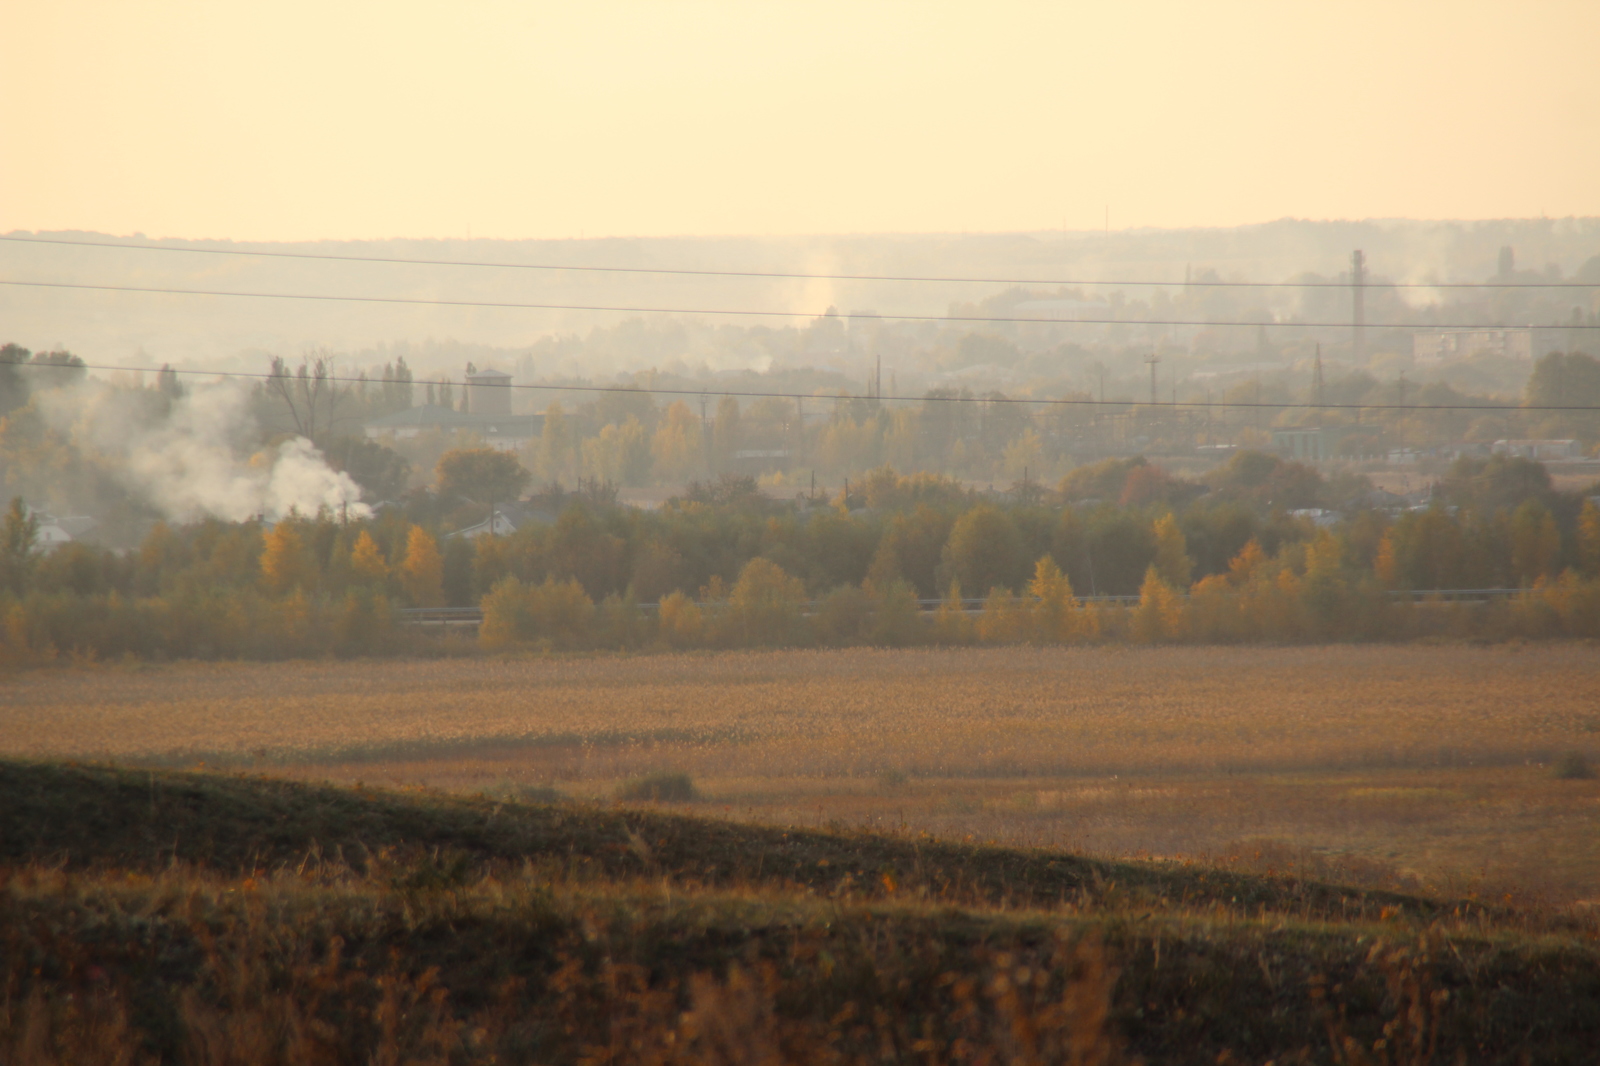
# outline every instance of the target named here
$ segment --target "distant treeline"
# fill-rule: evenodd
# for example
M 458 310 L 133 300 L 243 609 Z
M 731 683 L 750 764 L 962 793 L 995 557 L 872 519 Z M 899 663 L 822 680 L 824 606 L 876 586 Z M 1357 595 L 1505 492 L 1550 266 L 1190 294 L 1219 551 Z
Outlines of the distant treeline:
M 845 497 L 773 502 L 745 478 L 700 485 L 655 512 L 618 506 L 599 496 L 570 495 L 554 521 L 527 525 L 509 536 L 443 537 L 397 510 L 350 523 L 328 514 L 280 521 L 157 526 L 136 551 L 118 553 L 77 543 L 37 552 L 32 522 L 18 500 L 5 518 L 0 556 L 0 655 L 15 665 L 78 658 L 263 658 L 406 653 L 442 643 L 396 620 L 396 607 L 482 606 L 481 647 L 573 649 L 995 642 L 1387 640 L 1439 634 L 1469 637 L 1600 636 L 1600 507 L 1583 495 L 1555 491 L 1542 465 L 1513 457 L 1458 461 L 1422 510 L 1383 510 L 1358 479 L 1325 480 L 1311 468 L 1258 453 L 1240 453 L 1202 483 L 1175 478 L 1142 459 L 1111 460 L 1073 472 L 1053 491 L 1022 483 L 1006 494 L 979 494 L 947 478 L 877 470 Z M 1401 590 L 1526 589 L 1488 604 L 1413 603 Z M 962 596 L 983 598 L 982 611 L 962 610 Z M 1338 498 L 1342 512 L 1303 513 Z M 945 601 L 936 612 L 919 611 L 918 599 Z M 1136 604 L 1096 598 L 1137 595 Z

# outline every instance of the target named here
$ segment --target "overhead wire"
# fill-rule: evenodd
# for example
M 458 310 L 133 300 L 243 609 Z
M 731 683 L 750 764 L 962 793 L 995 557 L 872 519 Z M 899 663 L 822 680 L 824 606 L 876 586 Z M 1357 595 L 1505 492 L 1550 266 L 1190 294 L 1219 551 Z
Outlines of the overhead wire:
M 1162 280 L 1132 279 L 1125 280 L 872 274 L 763 270 L 752 270 L 420 258 L 392 256 L 362 256 L 276 250 L 197 247 L 9 235 L 0 235 L 0 241 L 11 243 L 339 262 L 531 270 L 793 280 L 833 280 L 870 282 L 1117 287 L 1292 288 L 1352 288 L 1352 282 L 1335 280 L 1259 281 L 1209 279 Z M 1471 282 L 1366 282 L 1361 288 L 1434 289 L 1575 288 L 1600 288 L 1600 281 L 1564 281 L 1544 279 Z
M 725 316 L 792 319 L 826 317 L 815 313 L 760 309 L 647 307 L 643 306 L 574 304 L 313 293 L 250 292 L 164 287 L 0 279 L 0 286 L 136 293 L 142 294 L 296 300 L 496 309 Z M 878 320 L 943 323 L 1077 325 L 1112 325 L 1158 327 L 1270 327 L 1351 329 L 1349 321 L 1251 320 L 1223 322 L 1201 319 L 1053 318 L 987 315 L 872 314 Z M 1447 324 L 1364 323 L 1360 329 L 1404 329 L 1497 330 L 1523 328 L 1600 330 L 1600 323 L 1569 322 L 1540 326 L 1453 323 Z

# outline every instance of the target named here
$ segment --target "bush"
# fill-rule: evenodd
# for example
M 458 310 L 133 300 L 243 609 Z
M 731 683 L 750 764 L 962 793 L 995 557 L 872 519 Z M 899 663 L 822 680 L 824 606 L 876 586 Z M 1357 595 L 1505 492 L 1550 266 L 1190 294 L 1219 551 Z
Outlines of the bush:
M 834 646 L 843 646 L 859 643 L 867 626 L 872 606 L 870 598 L 859 586 L 844 583 L 828 593 L 821 602 L 812 621 L 817 636 L 821 643 Z
M 678 802 L 691 802 L 700 798 L 690 776 L 682 772 L 657 772 L 624 783 L 617 791 L 617 798 L 626 801 Z
M 1594 777 L 1594 772 L 1585 756 L 1579 752 L 1574 751 L 1563 754 L 1557 761 L 1554 770 L 1554 776 L 1558 779 L 1567 780 L 1590 779 Z
M 481 602 L 483 617 L 479 632 L 480 643 L 485 649 L 498 650 L 541 640 L 553 648 L 568 649 L 587 645 L 595 610 L 593 603 L 574 578 L 560 583 L 552 576 L 540 585 L 525 585 L 512 575 L 499 580 Z

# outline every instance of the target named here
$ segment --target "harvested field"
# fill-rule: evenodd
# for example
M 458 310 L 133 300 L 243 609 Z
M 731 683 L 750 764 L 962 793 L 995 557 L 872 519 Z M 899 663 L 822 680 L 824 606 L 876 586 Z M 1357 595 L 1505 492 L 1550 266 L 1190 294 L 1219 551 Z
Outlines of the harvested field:
M 507 794 L 551 786 L 568 795 L 608 800 L 621 781 L 657 770 L 687 771 L 705 799 L 695 808 L 736 818 L 794 824 L 841 822 L 1008 843 L 1060 845 L 1106 855 L 1182 855 L 1420 888 L 1521 893 L 1568 902 L 1600 896 L 1600 784 L 1554 778 L 1549 764 L 1569 750 L 1600 758 L 1600 655 L 1587 645 L 1526 647 L 1102 648 L 727 653 L 668 656 L 83 668 L 12 676 L 0 691 L 0 754 L 89 758 L 180 766 L 217 765 L 293 776 Z

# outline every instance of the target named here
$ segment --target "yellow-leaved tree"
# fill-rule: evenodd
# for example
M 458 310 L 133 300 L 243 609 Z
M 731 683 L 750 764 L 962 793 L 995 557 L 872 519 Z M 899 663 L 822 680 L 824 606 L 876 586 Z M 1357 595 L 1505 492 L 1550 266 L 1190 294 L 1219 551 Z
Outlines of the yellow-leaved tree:
M 1236 585 L 1247 584 L 1268 559 L 1257 538 L 1252 537 L 1235 557 L 1229 563 L 1229 580 Z
M 442 605 L 444 598 L 442 582 L 443 562 L 435 539 L 419 526 L 412 525 L 408 534 L 406 554 L 399 569 L 401 586 L 413 605 L 419 607 L 433 607 Z
M 1016 643 L 1026 639 L 1028 634 L 1030 618 L 1024 602 L 1007 588 L 999 586 L 992 588 L 984 603 L 975 625 L 978 638 L 982 643 L 1001 644 Z
M 1189 588 L 1194 561 L 1187 553 L 1186 540 L 1173 515 L 1168 512 L 1154 522 L 1155 556 L 1155 565 L 1163 581 L 1172 589 L 1185 591 Z
M 266 534 L 260 564 L 262 585 L 270 592 L 280 594 L 309 585 L 314 578 L 315 566 L 294 522 L 286 520 L 279 522 Z
M 1170 586 L 1164 582 L 1156 566 L 1152 564 L 1148 569 L 1140 593 L 1140 603 L 1132 612 L 1132 636 L 1141 643 L 1160 643 L 1178 639 L 1184 633 L 1184 611 L 1182 602 Z
M 380 548 L 368 531 L 362 530 L 358 535 L 352 549 L 350 559 L 350 570 L 355 581 L 362 583 L 374 583 L 381 582 L 388 576 L 388 567 Z
M 698 645 L 702 639 L 704 628 L 702 612 L 697 604 L 681 591 L 674 591 L 659 601 L 658 632 L 666 642 L 675 647 L 686 648 Z
M 675 401 L 666 409 L 651 442 L 651 450 L 656 471 L 668 482 L 686 480 L 704 469 L 700 421 L 682 401 Z
M 1051 556 L 1045 555 L 1037 561 L 1029 592 L 1036 599 L 1033 608 L 1035 637 L 1042 642 L 1051 643 L 1064 642 L 1090 635 L 1086 630 L 1092 623 L 1092 617 L 1084 611 L 1076 598 L 1069 578 L 1059 568 Z

